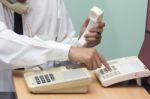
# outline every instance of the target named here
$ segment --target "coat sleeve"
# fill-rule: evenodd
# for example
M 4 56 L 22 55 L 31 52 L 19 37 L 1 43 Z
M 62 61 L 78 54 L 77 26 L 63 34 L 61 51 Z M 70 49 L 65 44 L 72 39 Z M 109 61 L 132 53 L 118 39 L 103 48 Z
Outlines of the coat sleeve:
M 9 67 L 12 68 L 20 68 L 28 66 L 32 66 L 42 64 L 48 61 L 55 61 L 53 60 L 60 61 L 64 61 L 68 60 L 68 54 L 71 46 L 67 44 L 58 43 L 53 41 L 45 41 L 39 40 L 32 38 L 27 37 L 25 36 L 19 35 L 8 29 L 4 23 L 5 22 L 0 22 L 0 61 L 14 67 Z

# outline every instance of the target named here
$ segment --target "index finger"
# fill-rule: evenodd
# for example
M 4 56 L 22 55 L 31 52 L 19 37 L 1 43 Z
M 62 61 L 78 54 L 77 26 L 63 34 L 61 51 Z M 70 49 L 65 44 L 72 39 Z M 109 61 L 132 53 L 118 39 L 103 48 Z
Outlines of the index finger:
M 111 69 L 110 66 L 107 61 L 103 56 L 104 55 L 99 54 L 100 59 L 102 63 L 106 68 L 110 70 Z

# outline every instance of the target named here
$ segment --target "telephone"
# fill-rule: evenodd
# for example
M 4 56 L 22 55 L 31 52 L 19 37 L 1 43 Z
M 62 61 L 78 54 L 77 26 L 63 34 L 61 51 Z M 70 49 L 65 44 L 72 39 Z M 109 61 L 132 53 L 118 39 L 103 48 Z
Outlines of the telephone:
M 90 29 L 94 27 L 95 26 L 97 26 L 97 23 L 102 21 L 103 15 L 103 11 L 99 8 L 95 6 L 90 10 L 89 16 L 90 20 L 86 29 L 80 38 L 78 42 L 78 47 L 85 47 L 87 42 L 86 42 L 85 38 L 85 34 L 88 33 L 89 33 Z
M 124 81 L 134 79 L 136 79 L 137 83 L 140 87 L 141 83 L 141 82 L 140 78 L 145 77 L 146 77 L 150 76 L 150 72 L 148 68 L 141 62 L 137 56 L 128 56 L 130 57 L 126 57 L 112 60 L 108 62 L 110 64 L 111 68 L 110 70 L 106 69 L 105 67 L 99 68 L 95 71 L 96 75 L 100 82 L 101 82 L 102 86 L 107 87 L 114 84 Z
M 11 2 L 11 0 L 0 0 L 0 2 L 10 9 L 11 9 L 17 13 L 19 14 L 23 14 L 23 13 L 27 12 L 28 7 L 26 3 L 16 2 L 18 1 L 14 2 Z
M 39 71 L 33 71 L 25 73 L 24 76 L 27 87 L 32 93 L 86 93 L 89 85 L 90 85 L 91 81 L 91 77 L 92 77 L 86 68 L 70 69 L 66 69 L 66 67 L 58 67 L 56 68 L 51 68 L 47 70 Z

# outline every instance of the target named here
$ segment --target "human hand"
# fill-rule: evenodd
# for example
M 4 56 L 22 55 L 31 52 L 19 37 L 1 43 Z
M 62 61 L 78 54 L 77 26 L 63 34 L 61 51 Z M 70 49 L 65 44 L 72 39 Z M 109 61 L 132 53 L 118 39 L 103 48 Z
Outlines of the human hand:
M 105 23 L 103 22 L 98 22 L 96 27 L 92 27 L 94 28 L 90 29 L 89 34 L 88 32 L 85 36 L 87 43 L 86 47 L 93 47 L 97 45 L 101 42 L 103 29 L 105 27 Z M 80 31 L 80 38 L 81 36 L 84 32 L 87 27 L 90 20 L 88 17 L 82 26 L 82 27 Z
M 101 54 L 96 51 L 96 49 L 92 48 L 77 48 L 73 47 L 70 49 L 69 56 L 70 61 L 79 62 L 82 64 L 85 64 L 88 69 L 93 70 L 101 67 L 102 63 L 106 68 L 110 69 L 108 68 L 110 67 L 106 60 Z

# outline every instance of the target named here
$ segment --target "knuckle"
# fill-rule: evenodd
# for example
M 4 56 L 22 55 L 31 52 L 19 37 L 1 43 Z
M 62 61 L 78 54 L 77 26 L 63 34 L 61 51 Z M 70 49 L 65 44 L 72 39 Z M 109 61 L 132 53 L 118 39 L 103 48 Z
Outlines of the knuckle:
M 86 58 L 87 63 L 89 63 L 90 60 L 91 62 L 91 55 L 88 55 Z
M 101 39 L 100 38 L 97 42 L 98 44 L 101 43 Z
M 102 30 L 104 29 L 100 28 L 99 27 L 98 32 L 102 32 Z
M 99 33 L 95 33 L 94 37 L 95 35 L 95 37 L 99 37 Z

